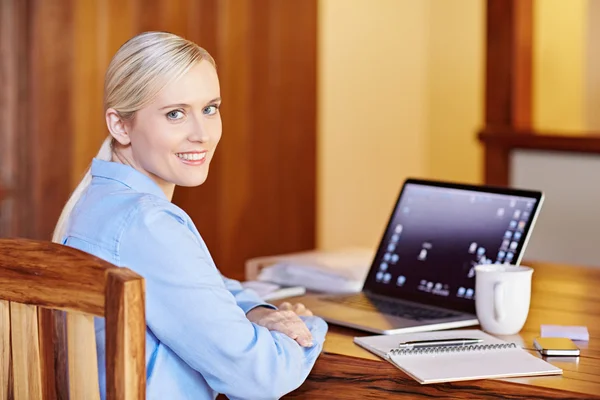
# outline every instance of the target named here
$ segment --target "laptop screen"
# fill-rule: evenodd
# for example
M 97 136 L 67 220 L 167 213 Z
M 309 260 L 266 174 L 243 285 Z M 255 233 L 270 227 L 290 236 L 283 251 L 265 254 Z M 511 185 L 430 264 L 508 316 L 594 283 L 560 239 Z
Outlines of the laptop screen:
M 364 291 L 474 313 L 475 285 L 474 265 L 482 264 L 520 264 L 523 251 L 542 200 L 541 192 L 501 189 L 408 180 L 402 190 L 365 283 Z

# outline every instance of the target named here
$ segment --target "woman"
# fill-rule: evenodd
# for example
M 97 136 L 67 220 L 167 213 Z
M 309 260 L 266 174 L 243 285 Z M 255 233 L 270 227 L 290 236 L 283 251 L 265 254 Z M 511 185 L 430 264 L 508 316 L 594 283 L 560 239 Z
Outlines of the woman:
M 169 33 L 149 32 L 137 36 L 125 43 L 114 56 L 106 73 L 104 107 L 109 134 L 87 173 L 65 206 L 54 234 L 53 240 L 88 252 L 117 265 L 128 266 L 146 279 L 146 341 L 147 397 L 153 399 L 212 399 L 220 392 L 231 398 L 277 398 L 297 388 L 305 379 L 322 349 L 327 326 L 302 306 L 285 304 L 279 309 L 265 303 L 252 291 L 244 290 L 238 282 L 223 277 L 217 269 L 204 242 L 187 214 L 171 202 L 175 186 L 198 186 L 206 180 L 210 163 L 221 135 L 220 90 L 214 61 L 207 52 L 193 43 Z M 101 393 L 105 398 L 105 378 L 104 319 L 96 319 L 96 331 Z

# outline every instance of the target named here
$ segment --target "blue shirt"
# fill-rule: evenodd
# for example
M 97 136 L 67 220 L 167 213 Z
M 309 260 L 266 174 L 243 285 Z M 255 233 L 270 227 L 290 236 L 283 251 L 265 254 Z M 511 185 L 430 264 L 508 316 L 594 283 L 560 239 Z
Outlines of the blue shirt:
M 297 388 L 306 378 L 322 349 L 327 327 L 324 321 L 316 317 L 302 317 L 312 333 L 314 346 L 306 349 L 287 336 L 252 323 L 245 317 L 248 311 L 259 305 L 268 306 L 253 291 L 243 289 L 239 282 L 223 277 L 217 269 L 203 240 L 188 215 L 168 200 L 163 192 L 151 179 L 130 166 L 94 159 L 91 166 L 92 181 L 71 214 L 64 243 L 99 257 L 116 265 L 128 267 L 146 279 L 146 358 L 148 399 L 214 399 L 219 392 L 233 399 L 276 399 Z M 101 396 L 105 399 L 105 339 L 104 318 L 96 318 L 96 335 Z

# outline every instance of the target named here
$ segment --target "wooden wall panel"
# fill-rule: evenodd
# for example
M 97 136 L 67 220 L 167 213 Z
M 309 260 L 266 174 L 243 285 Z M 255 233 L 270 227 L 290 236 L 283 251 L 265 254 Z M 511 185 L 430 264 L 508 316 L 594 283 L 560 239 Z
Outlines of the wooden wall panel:
M 1 96 L 2 127 L 11 126 L 0 138 L 10 150 L 22 155 L 6 175 L 13 180 L 19 170 L 24 190 L 18 192 L 19 210 L 27 215 L 8 229 L 4 223 L 0 234 L 49 239 L 62 206 L 107 135 L 102 109 L 102 97 L 104 73 L 112 55 L 130 37 L 145 30 L 165 30 L 187 37 L 207 49 L 216 60 L 222 88 L 223 138 L 213 162 L 207 183 L 197 188 L 177 188 L 174 201 L 190 214 L 207 242 L 218 265 L 226 275 L 242 278 L 244 259 L 254 256 L 314 248 L 315 227 L 316 137 L 316 38 L 317 0 L 291 1 L 265 0 L 0 0 L 0 17 L 16 22 L 0 27 L 3 37 L 17 38 L 16 45 L 2 38 L 2 54 L 10 56 L 1 63 L 4 78 L 8 71 L 17 83 L 12 85 L 10 95 Z M 22 114 L 24 125 L 14 124 Z M 15 139 L 22 130 L 23 139 Z M 1 191 L 13 193 L 13 187 Z
M 229 0 L 219 2 L 218 18 L 219 30 L 216 56 L 222 85 L 223 107 L 223 136 L 206 184 L 198 188 L 177 188 L 174 201 L 188 211 L 198 226 L 221 269 L 240 278 L 242 264 L 247 257 L 314 248 L 315 215 L 316 155 L 315 142 L 316 110 L 316 1 L 297 2 L 270 0 L 237 1 Z
M 31 214 L 35 234 L 49 237 L 54 228 L 60 209 L 70 190 L 70 172 L 72 168 L 72 160 L 70 156 L 72 143 L 70 125 L 71 117 L 69 112 L 72 99 L 72 88 L 71 81 L 73 64 L 72 59 L 72 35 L 73 9 L 71 0 L 53 1 L 31 0 L 29 32 L 31 36 L 29 77 L 31 82 L 29 98 L 33 119 L 31 120 L 30 133 L 32 139 L 27 154 L 28 161 L 33 169 L 31 186 L 33 191 L 33 207 Z
M 0 9 L 0 84 L 3 90 L 0 91 L 0 131 L 5 133 L 0 136 L 0 236 L 8 234 L 13 220 L 10 216 L 13 211 L 13 198 L 11 194 L 13 190 L 15 157 L 12 151 L 14 147 L 16 118 L 16 106 L 17 90 L 16 83 L 18 59 L 16 55 L 16 27 L 13 23 L 12 15 L 16 14 L 14 1 L 6 1 Z
M 70 174 L 70 187 L 74 188 L 80 181 L 85 170 L 89 166 L 92 156 L 96 154 L 102 142 L 107 135 L 103 114 L 103 81 L 102 77 L 109 61 L 106 36 L 107 25 L 104 1 L 96 0 L 91 0 L 86 2 L 76 1 L 73 7 L 74 24 L 73 31 L 78 33 L 73 37 L 73 77 L 71 81 L 71 87 L 73 99 L 71 106 L 73 144 L 72 149 L 73 173 Z
M 0 0 L 0 88 L 0 157 L 0 192 L 0 237 L 20 232 L 25 235 L 33 234 L 33 221 L 25 212 L 32 207 L 31 184 L 31 165 L 18 161 L 28 157 L 31 111 L 28 106 L 28 92 L 29 84 L 27 79 L 22 79 L 22 71 L 27 71 L 29 63 L 28 49 L 29 45 L 28 23 L 29 7 L 28 2 L 19 0 Z

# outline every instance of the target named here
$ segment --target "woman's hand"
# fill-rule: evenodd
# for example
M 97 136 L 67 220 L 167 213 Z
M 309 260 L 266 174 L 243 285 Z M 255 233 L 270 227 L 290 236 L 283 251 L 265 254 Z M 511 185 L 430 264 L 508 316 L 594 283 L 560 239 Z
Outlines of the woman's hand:
M 313 316 L 312 312 L 304 307 L 301 303 L 292 305 L 286 301 L 279 306 L 279 311 L 264 307 L 257 307 L 249 311 L 246 315 L 250 321 L 259 325 L 265 327 L 271 331 L 277 331 L 282 333 L 297 341 L 302 347 L 310 347 L 313 345 L 312 340 L 312 335 L 304 322 L 299 317 L 300 315 L 305 316 Z
M 300 316 L 313 316 L 313 313 L 308 309 L 301 303 L 297 303 L 293 305 L 291 303 L 287 302 L 283 302 L 277 307 L 281 310 L 290 311 L 290 310 Z

